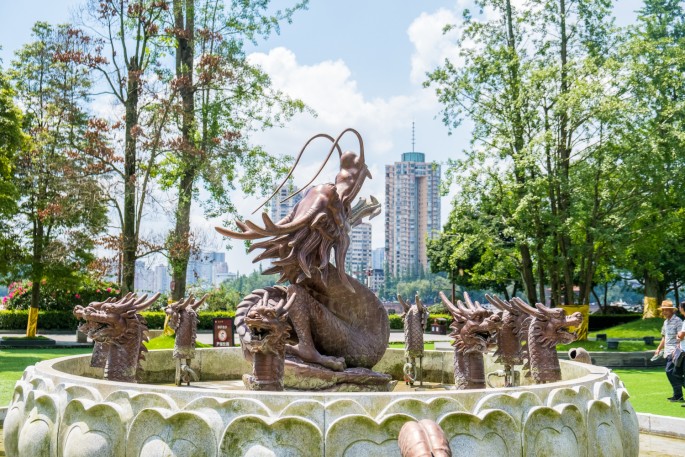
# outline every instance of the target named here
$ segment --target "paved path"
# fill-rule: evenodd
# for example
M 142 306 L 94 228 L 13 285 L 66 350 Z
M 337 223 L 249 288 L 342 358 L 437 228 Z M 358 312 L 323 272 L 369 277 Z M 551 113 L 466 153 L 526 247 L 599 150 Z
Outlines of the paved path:
M 76 332 L 56 331 L 39 331 L 38 334 L 54 340 L 59 343 L 76 343 Z M 212 331 L 202 330 L 198 332 L 197 340 L 202 343 L 209 344 L 213 344 L 213 336 Z M 447 335 L 427 334 L 424 335 L 424 341 L 431 341 L 435 342 L 442 341 L 452 341 Z M 404 335 L 402 331 L 396 330 L 392 330 L 390 334 L 390 342 L 404 342 Z M 0 336 L 6 335 L 21 336 L 25 333 L 22 331 L 0 331 Z M 235 341 L 239 342 L 237 334 L 235 336 Z

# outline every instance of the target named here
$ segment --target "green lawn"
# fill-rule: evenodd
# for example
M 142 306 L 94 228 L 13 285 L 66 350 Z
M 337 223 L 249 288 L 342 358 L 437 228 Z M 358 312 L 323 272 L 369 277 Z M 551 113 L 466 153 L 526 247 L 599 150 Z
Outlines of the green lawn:
M 663 318 L 651 318 L 647 319 L 640 319 L 613 327 L 598 331 L 589 333 L 589 337 L 596 337 L 597 333 L 606 334 L 608 339 L 615 338 L 635 338 L 640 339 L 646 336 L 652 336 L 659 340 L 661 332 L 660 334 L 663 323 Z
M 608 352 L 626 352 L 653 351 L 656 349 L 658 342 L 648 347 L 642 340 L 632 341 L 620 341 L 617 349 L 607 349 L 607 341 L 592 341 L 588 340 L 586 341 L 577 341 L 567 345 L 558 345 L 557 350 L 561 352 L 567 352 L 570 348 L 581 347 L 590 352 L 599 352 L 603 351 Z
M 645 368 L 643 369 L 618 369 L 612 370 L 620 377 L 631 396 L 630 401 L 637 412 L 685 418 L 685 408 L 681 407 L 682 403 L 671 403 L 665 399 L 672 395 L 672 390 L 666 376 L 663 368 Z
M 28 348 L 30 349 L 6 349 L 0 350 L 0 405 L 3 406 L 9 405 L 16 381 L 20 379 L 23 372 L 27 366 L 35 364 L 40 361 L 54 358 L 88 353 L 92 352 L 92 348 L 64 348 L 58 349 L 54 348 L 44 349 Z

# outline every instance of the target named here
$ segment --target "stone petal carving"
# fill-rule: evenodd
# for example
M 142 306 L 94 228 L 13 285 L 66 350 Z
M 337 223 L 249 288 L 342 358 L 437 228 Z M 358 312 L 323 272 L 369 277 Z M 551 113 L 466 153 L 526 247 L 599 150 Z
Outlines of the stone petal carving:
M 510 394 L 491 394 L 484 397 L 477 403 L 473 410 L 473 414 L 479 414 L 483 411 L 493 409 L 501 409 L 510 415 L 518 424 L 522 424 L 530 411 L 533 407 L 542 406 L 540 399 L 537 395 L 531 392 L 513 392 Z
M 325 415 L 323 403 L 312 400 L 296 400 L 281 411 L 280 416 L 283 417 L 287 416 L 304 417 L 314 422 L 319 430 L 323 430 L 325 425 L 324 415 Z
M 102 456 L 125 457 L 126 427 L 126 422 L 122 408 L 114 403 L 107 403 L 95 402 L 84 399 L 77 399 L 69 402 L 64 412 L 59 434 L 59 446 L 62 457 L 83 457 Z
M 126 443 L 126 457 L 204 457 L 217 455 L 217 443 L 211 428 L 205 419 L 198 414 L 187 411 L 175 412 L 159 408 L 144 409 L 136 416 L 131 424 Z
M 445 416 L 439 423 L 445 434 L 455 455 L 466 455 L 472 457 L 512 456 L 520 455 L 521 445 L 521 438 L 520 427 L 512 416 L 501 410 L 483 410 L 477 415 L 466 413 L 455 413 Z
M 586 415 L 589 402 L 594 399 L 592 392 L 586 386 L 577 386 L 570 388 L 561 388 L 552 390 L 548 396 L 547 401 L 547 407 L 553 407 L 563 404 L 572 404 L 579 408 L 584 417 Z
M 359 415 L 352 415 L 343 417 L 331 424 L 326 434 L 326 442 L 325 457 L 331 457 L 345 456 L 349 457 L 360 456 L 380 456 L 399 455 L 400 450 L 397 442 L 400 430 L 405 423 L 414 420 L 411 416 L 400 414 L 386 416 L 381 422 L 377 422 L 367 416 Z
M 564 457 L 588 457 L 588 441 L 584 416 L 577 406 L 569 404 L 563 404 L 553 408 L 547 407 L 536 407 L 531 410 L 524 425 L 523 432 L 525 439 L 523 443 L 523 457 L 547 456 Z
M 326 422 L 331 424 L 341 417 L 352 415 L 367 415 L 366 409 L 355 400 L 345 399 L 338 400 L 335 400 L 325 405 L 325 412 Z
M 117 404 L 123 409 L 125 417 L 129 420 L 134 417 L 143 410 L 149 408 L 158 408 L 172 410 L 177 410 L 179 409 L 173 399 L 165 394 L 146 392 L 140 392 L 129 390 L 119 390 L 110 394 L 104 401 Z
M 587 420 L 588 440 L 588 450 L 590 456 L 597 457 L 624 457 L 621 432 L 622 424 L 616 418 L 614 411 L 614 407 L 610 399 L 606 398 L 602 400 L 591 401 L 589 408 Z
M 285 456 L 290 457 L 323 455 L 323 436 L 321 430 L 312 422 L 302 418 L 288 416 L 273 420 L 256 416 L 243 416 L 232 421 L 228 426 L 221 442 L 220 455 L 228 457 L 259 456 Z
M 18 455 L 18 440 L 20 431 L 24 424 L 27 395 L 33 390 L 33 385 L 26 381 L 21 380 L 16 383 L 13 394 L 3 425 L 4 441 L 4 445 L 7 455 Z
M 212 397 L 204 397 L 191 402 L 183 409 L 187 411 L 192 411 L 203 416 L 211 426 L 218 440 L 221 438 L 228 424 L 238 417 L 249 415 L 253 415 L 271 417 L 273 413 L 261 402 L 253 399 L 243 398 L 224 399 Z
M 636 413 L 629 399 L 629 393 L 624 389 L 619 389 L 619 393 L 621 400 L 621 406 L 620 404 L 621 413 L 622 431 L 621 431 L 623 447 L 623 452 L 625 457 L 638 457 L 639 453 L 639 435 L 633 431 L 639 430 L 639 424 Z
M 403 414 L 411 416 L 418 421 L 422 419 L 429 419 L 438 422 L 444 415 L 458 411 L 466 411 L 463 405 L 456 400 L 448 397 L 433 397 L 425 401 L 414 398 L 401 398 L 392 402 L 386 406 L 376 418 L 377 421 L 382 421 L 384 417 L 396 414 Z
M 24 423 L 19 433 L 17 446 L 18 450 L 17 457 L 48 457 L 56 454 L 57 440 L 57 428 L 59 416 L 58 411 L 58 402 L 56 398 L 48 394 L 40 392 L 34 390 L 29 392 L 26 403 Z
M 101 401 L 102 399 L 101 395 L 95 388 L 73 384 L 59 384 L 56 388 L 56 393 L 60 401 L 60 408 L 63 412 L 69 402 L 75 399 L 96 401 Z

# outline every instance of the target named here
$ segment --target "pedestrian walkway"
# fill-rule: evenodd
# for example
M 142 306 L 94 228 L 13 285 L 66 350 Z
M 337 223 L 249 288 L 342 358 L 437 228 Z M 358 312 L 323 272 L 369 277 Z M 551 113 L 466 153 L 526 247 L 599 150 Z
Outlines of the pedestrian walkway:
M 77 344 L 76 332 L 62 331 L 39 331 L 38 335 L 47 337 L 54 340 L 58 343 L 67 344 Z M 427 333 L 424 336 L 424 342 L 447 342 L 451 341 L 450 336 Z M 197 334 L 197 340 L 202 343 L 207 344 L 213 344 L 213 332 L 206 330 L 200 330 Z M 400 330 L 391 330 L 389 342 L 404 342 L 404 333 Z M 0 336 L 21 336 L 25 334 L 23 331 L 18 330 L 16 331 L 4 331 L 0 332 Z M 239 341 L 238 335 L 234 334 L 235 342 Z

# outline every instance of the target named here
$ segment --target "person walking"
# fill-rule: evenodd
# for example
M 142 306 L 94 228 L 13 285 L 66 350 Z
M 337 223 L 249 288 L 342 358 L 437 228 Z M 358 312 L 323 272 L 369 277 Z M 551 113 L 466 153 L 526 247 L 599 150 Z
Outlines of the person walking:
M 678 335 L 682 328 L 683 322 L 675 313 L 676 309 L 671 300 L 664 300 L 661 305 L 660 309 L 664 318 L 664 321 L 661 332 L 662 338 L 655 352 L 656 356 L 663 348 L 666 361 L 666 365 L 665 372 L 673 390 L 673 395 L 666 399 L 672 402 L 683 402 L 683 394 L 682 390 L 683 384 L 683 376 L 682 367 L 676 367 L 674 356 L 677 346 L 679 346 Z

